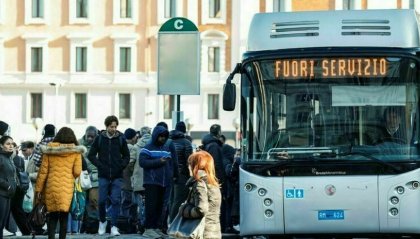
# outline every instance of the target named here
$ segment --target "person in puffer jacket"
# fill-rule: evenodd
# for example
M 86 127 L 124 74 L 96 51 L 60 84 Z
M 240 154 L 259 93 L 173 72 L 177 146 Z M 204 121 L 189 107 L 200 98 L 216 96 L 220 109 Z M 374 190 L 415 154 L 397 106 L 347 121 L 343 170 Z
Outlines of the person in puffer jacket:
M 169 131 L 162 126 L 157 126 L 153 129 L 152 136 L 152 140 L 140 151 L 139 158 L 140 165 L 143 169 L 143 185 L 145 189 L 145 231 L 143 235 L 152 238 L 158 238 L 163 236 L 161 231 L 159 229 L 159 220 L 162 213 L 162 208 L 166 187 L 170 186 L 170 180 L 168 180 L 178 176 L 173 173 L 178 171 L 174 169 L 177 165 L 175 152 L 171 153 L 172 152 L 169 147 L 169 144 L 165 144 L 169 137 Z

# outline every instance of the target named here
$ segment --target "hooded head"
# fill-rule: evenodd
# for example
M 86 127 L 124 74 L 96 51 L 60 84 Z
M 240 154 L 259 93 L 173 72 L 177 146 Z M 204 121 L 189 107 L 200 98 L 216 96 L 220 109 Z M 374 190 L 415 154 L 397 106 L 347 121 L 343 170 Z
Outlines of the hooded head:
M 50 137 L 54 137 L 56 134 L 56 130 L 55 126 L 51 124 L 48 124 L 44 126 L 43 133 L 43 138 Z
M 210 134 L 213 136 L 218 137 L 216 138 L 220 137 L 221 133 L 221 126 L 218 124 L 213 124 L 210 128 Z
M 2 121 L 0 121 L 0 136 L 7 135 L 9 135 L 10 128 L 8 124 L 6 122 Z
M 142 137 L 147 134 L 151 134 L 151 128 L 147 126 L 145 126 L 141 128 L 139 132 L 140 132 L 140 137 Z
M 157 145 L 159 146 L 164 145 L 169 137 L 169 131 L 162 126 L 157 126 L 153 129 L 152 136 L 152 142 Z
M 178 122 L 176 125 L 175 130 L 179 131 L 185 134 L 186 132 L 186 126 L 184 122 L 182 121 Z
M 168 130 L 168 126 L 166 122 L 160 121 L 162 122 L 157 123 L 156 126 L 161 126 Z

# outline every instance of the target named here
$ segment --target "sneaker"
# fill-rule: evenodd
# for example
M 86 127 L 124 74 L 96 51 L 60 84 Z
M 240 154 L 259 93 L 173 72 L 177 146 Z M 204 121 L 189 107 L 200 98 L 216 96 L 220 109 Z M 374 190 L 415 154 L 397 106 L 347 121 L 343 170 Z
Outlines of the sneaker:
M 237 231 L 240 231 L 240 228 L 239 223 L 238 225 L 234 225 L 233 228 L 234 229 Z
M 158 234 L 155 230 L 156 229 L 146 229 L 142 236 L 147 238 L 151 238 L 155 239 L 163 237 L 162 236 Z
M 120 236 L 119 230 L 116 226 L 112 226 L 111 231 L 111 236 Z
M 3 229 L 3 236 L 14 236 L 15 234 L 11 232 L 6 229 Z
M 166 234 L 160 229 L 154 229 L 156 233 L 161 237 L 159 238 L 168 238 L 170 237 Z
M 18 230 L 15 234 L 15 236 L 19 236 L 18 237 L 22 236 L 22 233 L 19 231 Z
M 104 235 L 106 231 L 107 223 L 107 221 L 103 222 L 99 222 L 98 234 L 100 235 Z

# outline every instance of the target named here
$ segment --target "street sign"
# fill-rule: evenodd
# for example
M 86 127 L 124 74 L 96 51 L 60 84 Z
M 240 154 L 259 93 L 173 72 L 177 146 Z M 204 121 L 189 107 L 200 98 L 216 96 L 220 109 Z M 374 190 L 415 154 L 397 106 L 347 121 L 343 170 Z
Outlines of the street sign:
M 158 94 L 165 95 L 200 95 L 200 38 L 198 28 L 189 20 L 185 18 L 172 18 L 163 24 L 159 30 L 158 35 Z

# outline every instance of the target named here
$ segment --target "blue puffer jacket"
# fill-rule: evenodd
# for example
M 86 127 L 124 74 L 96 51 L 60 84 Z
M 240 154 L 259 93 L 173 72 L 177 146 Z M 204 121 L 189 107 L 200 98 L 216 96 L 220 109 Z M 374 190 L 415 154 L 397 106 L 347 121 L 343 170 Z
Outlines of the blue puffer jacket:
M 164 187 L 169 186 L 173 178 L 178 175 L 174 175 L 174 171 L 176 163 L 176 157 L 175 150 L 171 150 L 170 147 L 171 144 L 165 144 L 161 145 L 156 141 L 160 135 L 164 135 L 167 139 L 169 136 L 169 132 L 163 126 L 158 126 L 154 128 L 152 134 L 152 138 L 150 142 L 140 151 L 139 158 L 140 166 L 144 169 L 143 178 L 143 185 L 158 185 Z M 169 158 L 165 161 L 162 161 L 161 158 Z

